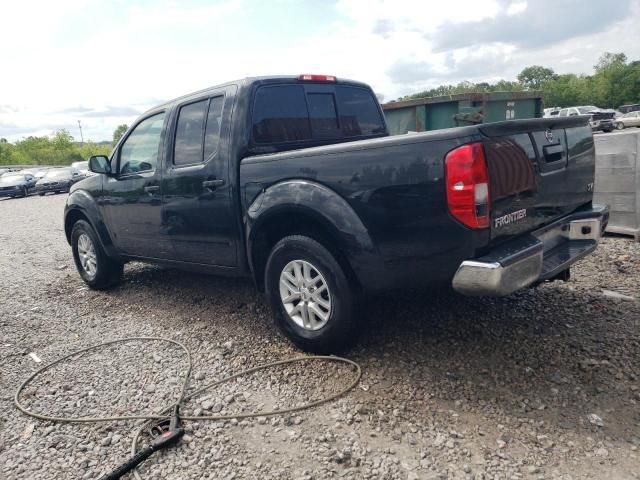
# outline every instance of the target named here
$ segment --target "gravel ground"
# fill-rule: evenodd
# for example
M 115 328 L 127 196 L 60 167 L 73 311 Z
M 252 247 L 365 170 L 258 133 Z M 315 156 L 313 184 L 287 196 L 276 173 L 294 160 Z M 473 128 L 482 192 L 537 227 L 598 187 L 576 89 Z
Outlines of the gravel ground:
M 371 299 L 363 336 L 348 356 L 362 365 L 364 378 L 358 388 L 336 402 L 290 416 L 187 424 L 188 434 L 178 447 L 157 455 L 140 470 L 144 478 L 199 479 L 281 478 L 286 479 L 445 479 L 640 478 L 640 245 L 622 237 L 606 237 L 597 253 L 575 266 L 571 282 L 548 284 L 504 298 L 464 298 L 448 292 L 411 293 Z M 126 458 L 134 427 L 133 422 L 88 425 L 54 424 L 26 417 L 13 408 L 12 396 L 19 383 L 38 367 L 75 350 L 110 339 L 142 335 L 170 337 L 186 343 L 194 358 L 194 387 L 248 367 L 300 354 L 274 330 L 264 299 L 246 281 L 223 279 L 138 264 L 127 265 L 124 285 L 108 292 L 88 291 L 77 274 L 62 230 L 63 195 L 0 201 L 0 362 L 0 478 L 56 479 L 96 478 Z M 154 342 L 127 344 L 84 355 L 71 364 L 60 365 L 28 388 L 23 400 L 32 408 L 58 415 L 110 415 L 157 410 L 176 397 L 185 361 L 177 348 Z M 346 385 L 354 372 L 342 365 L 306 363 L 255 374 L 202 395 L 185 406 L 185 413 L 212 414 L 299 405 Z M 28 355 L 33 351 L 43 360 L 39 365 Z

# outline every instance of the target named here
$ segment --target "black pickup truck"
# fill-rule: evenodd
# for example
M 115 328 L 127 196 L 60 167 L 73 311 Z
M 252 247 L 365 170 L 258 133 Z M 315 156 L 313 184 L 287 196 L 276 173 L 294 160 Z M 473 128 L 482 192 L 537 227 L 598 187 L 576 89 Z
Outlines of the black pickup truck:
M 89 169 L 97 174 L 74 185 L 66 205 L 64 227 L 80 275 L 91 288 L 103 289 L 119 282 L 126 261 L 147 261 L 208 273 L 250 277 L 268 296 L 277 325 L 299 346 L 308 351 L 327 352 L 343 349 L 357 333 L 363 295 L 384 291 L 446 284 L 466 295 L 505 295 L 546 280 L 567 279 L 570 265 L 595 249 L 608 220 L 608 208 L 591 204 L 594 176 L 594 145 L 587 117 L 518 120 L 389 137 L 382 110 L 368 85 L 316 74 L 288 77 L 248 78 L 190 94 L 149 110 L 125 133 L 110 157 L 92 156 Z

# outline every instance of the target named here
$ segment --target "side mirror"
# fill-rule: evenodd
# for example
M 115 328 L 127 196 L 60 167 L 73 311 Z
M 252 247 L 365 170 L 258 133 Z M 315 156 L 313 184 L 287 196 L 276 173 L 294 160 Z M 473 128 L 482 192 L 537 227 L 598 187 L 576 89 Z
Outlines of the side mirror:
M 90 156 L 89 163 L 89 171 L 100 174 L 111 174 L 111 166 L 108 157 L 101 155 Z

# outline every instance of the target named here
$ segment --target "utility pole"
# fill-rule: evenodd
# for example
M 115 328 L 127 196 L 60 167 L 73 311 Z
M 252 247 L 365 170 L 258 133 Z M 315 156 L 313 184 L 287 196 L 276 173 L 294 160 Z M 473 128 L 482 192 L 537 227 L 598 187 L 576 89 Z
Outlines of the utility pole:
M 77 120 L 80 132 L 81 140 L 81 145 L 85 144 L 84 143 L 82 131 L 81 122 L 80 120 Z

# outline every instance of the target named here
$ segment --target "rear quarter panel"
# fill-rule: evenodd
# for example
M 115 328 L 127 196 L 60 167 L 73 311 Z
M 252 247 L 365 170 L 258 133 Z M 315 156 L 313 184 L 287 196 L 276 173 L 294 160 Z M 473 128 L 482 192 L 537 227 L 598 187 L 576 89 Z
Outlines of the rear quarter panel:
M 240 168 L 243 208 L 245 212 L 259 193 L 280 182 L 292 179 L 305 179 L 325 186 L 340 196 L 362 221 L 384 265 L 383 276 L 372 282 L 371 288 L 403 287 L 433 283 L 448 282 L 462 260 L 472 255 L 478 243 L 487 242 L 482 233 L 471 232 L 454 221 L 448 213 L 444 184 L 444 158 L 447 152 L 459 145 L 473 141 L 475 130 L 457 128 L 454 135 L 451 131 L 391 137 L 247 158 L 242 161 Z

